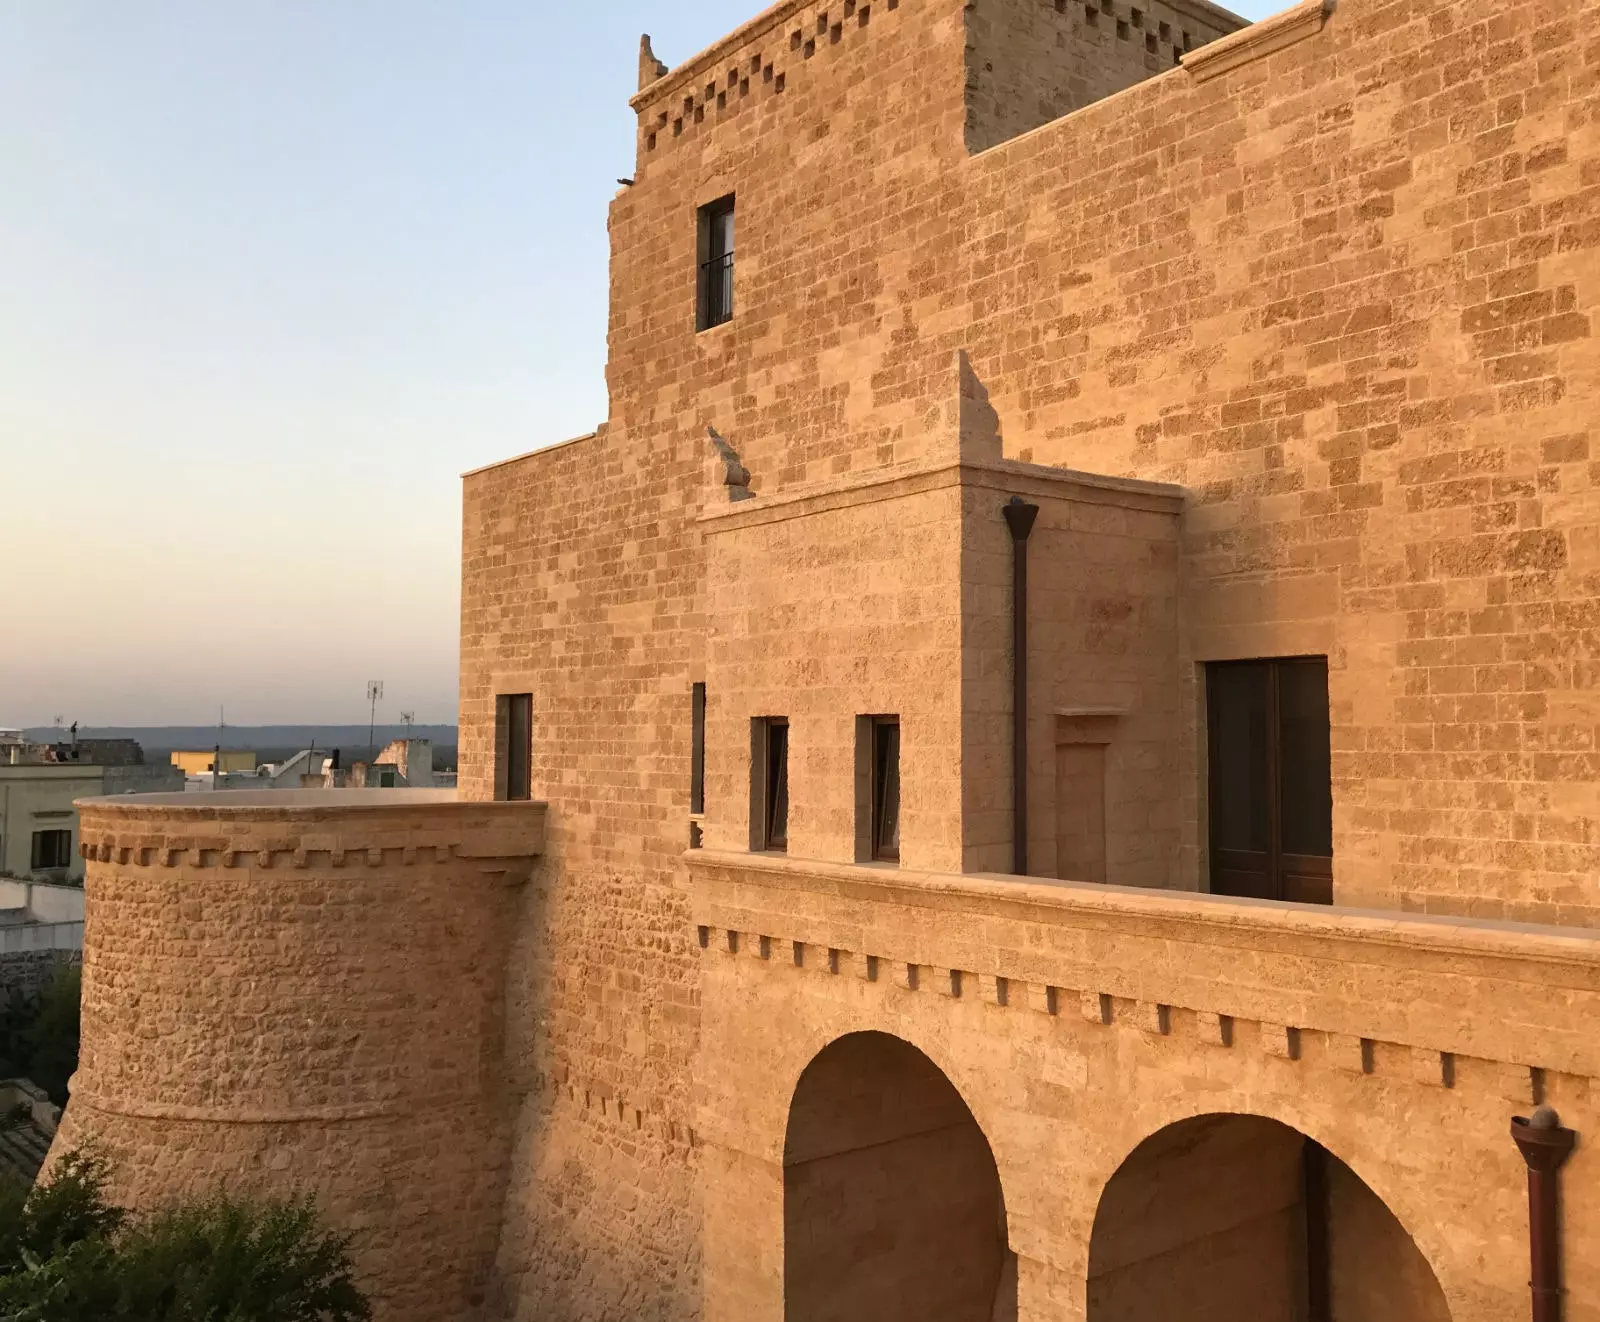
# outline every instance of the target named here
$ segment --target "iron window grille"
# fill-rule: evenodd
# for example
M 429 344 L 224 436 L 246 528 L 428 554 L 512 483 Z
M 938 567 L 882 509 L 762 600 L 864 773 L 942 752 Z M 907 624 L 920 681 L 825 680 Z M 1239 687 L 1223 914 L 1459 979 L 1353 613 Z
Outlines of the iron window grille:
M 724 324 L 733 318 L 734 244 L 734 199 L 731 195 L 700 208 L 697 330 L 703 331 Z

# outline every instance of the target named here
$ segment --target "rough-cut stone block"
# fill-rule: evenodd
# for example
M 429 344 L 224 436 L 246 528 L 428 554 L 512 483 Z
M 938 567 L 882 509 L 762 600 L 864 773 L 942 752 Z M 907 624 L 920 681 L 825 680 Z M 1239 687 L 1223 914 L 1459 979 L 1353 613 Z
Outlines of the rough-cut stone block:
M 1301 1052 L 1301 1037 L 1299 1028 L 1269 1023 L 1261 1023 L 1259 1027 L 1259 1037 L 1262 1050 L 1267 1054 L 1291 1060 L 1299 1060 Z

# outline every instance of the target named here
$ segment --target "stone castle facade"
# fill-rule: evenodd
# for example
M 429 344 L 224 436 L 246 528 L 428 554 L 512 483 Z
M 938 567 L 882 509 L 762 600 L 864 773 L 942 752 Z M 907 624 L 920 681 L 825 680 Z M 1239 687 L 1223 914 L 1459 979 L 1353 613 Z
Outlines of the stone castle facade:
M 84 1054 L 60 1144 L 93 1134 L 118 1151 L 134 1197 L 226 1182 L 311 1186 L 357 1234 L 384 1319 L 1048 1322 L 1499 1322 L 1529 1315 L 1530 1236 L 1565 1272 L 1535 1280 L 1570 1322 L 1600 1322 L 1600 1183 L 1591 1153 L 1600 1071 L 1600 460 L 1587 423 L 1600 395 L 1591 319 L 1600 294 L 1600 6 L 1589 0 L 1312 0 L 1252 27 L 1200 0 L 786 0 L 674 70 L 641 49 L 637 173 L 611 206 L 610 417 L 596 433 L 465 477 L 460 798 L 374 791 L 204 805 L 180 797 L 88 806 Z

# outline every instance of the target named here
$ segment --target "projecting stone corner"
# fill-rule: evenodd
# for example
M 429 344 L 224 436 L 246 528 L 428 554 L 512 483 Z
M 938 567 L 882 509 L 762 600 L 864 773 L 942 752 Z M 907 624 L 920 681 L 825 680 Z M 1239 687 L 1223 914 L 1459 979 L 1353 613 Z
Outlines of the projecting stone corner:
M 1337 0 L 1305 0 L 1301 4 L 1234 32 L 1183 55 L 1180 63 L 1196 82 L 1204 82 L 1319 34 L 1334 12 Z
M 501 1064 L 504 971 L 518 894 L 544 844 L 544 804 L 464 802 L 442 792 L 357 790 L 120 797 L 81 803 L 87 909 L 80 1064 L 56 1150 L 94 1139 L 115 1156 L 121 1195 L 137 1206 L 219 1187 L 311 1190 L 336 1222 L 354 1231 L 358 1264 L 386 1322 L 469 1316 L 494 1250 L 498 1202 L 484 1193 L 505 1177 L 505 1102 Z

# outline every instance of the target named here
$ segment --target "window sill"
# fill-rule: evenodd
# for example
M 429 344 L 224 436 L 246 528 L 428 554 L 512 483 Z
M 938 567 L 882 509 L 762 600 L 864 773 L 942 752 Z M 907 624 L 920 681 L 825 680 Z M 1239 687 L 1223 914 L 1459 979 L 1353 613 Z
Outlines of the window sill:
M 730 343 L 734 328 L 739 323 L 736 317 L 717 325 L 703 329 L 696 329 L 693 342 L 704 351 L 722 351 Z

